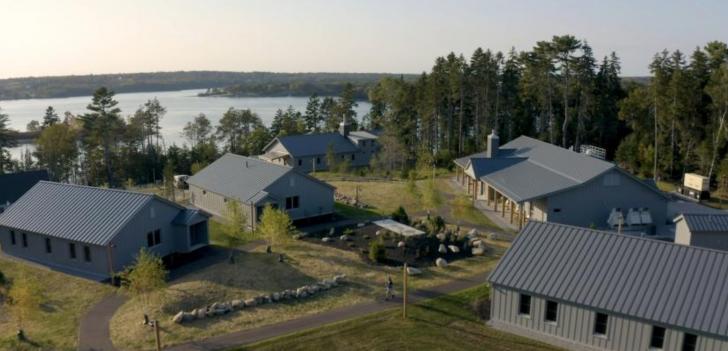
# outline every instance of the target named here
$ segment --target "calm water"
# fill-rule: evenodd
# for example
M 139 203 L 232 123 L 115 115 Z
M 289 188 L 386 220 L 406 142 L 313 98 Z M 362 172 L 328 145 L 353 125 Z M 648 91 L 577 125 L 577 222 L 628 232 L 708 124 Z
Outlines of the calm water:
M 161 124 L 165 145 L 181 145 L 186 142 L 180 135 L 185 124 L 200 113 L 204 113 L 215 124 L 226 110 L 230 107 L 242 109 L 250 109 L 259 115 L 263 122 L 269 126 L 277 109 L 285 109 L 290 105 L 304 113 L 308 97 L 264 97 L 242 98 L 212 97 L 196 97 L 201 90 L 184 90 L 186 91 L 130 93 L 115 95 L 124 117 L 132 115 L 137 108 L 142 105 L 149 99 L 156 97 L 167 110 Z M 83 97 L 0 101 L 0 107 L 4 113 L 9 114 L 11 128 L 22 131 L 30 121 L 35 119 L 41 122 L 45 109 L 52 105 L 62 118 L 65 111 L 69 111 L 75 114 L 81 114 L 87 112 L 86 107 L 91 101 L 91 96 Z M 359 102 L 356 111 L 359 118 L 369 112 L 370 104 L 366 102 Z M 10 150 L 14 158 L 18 158 L 26 147 L 32 149 L 33 145 L 21 145 Z

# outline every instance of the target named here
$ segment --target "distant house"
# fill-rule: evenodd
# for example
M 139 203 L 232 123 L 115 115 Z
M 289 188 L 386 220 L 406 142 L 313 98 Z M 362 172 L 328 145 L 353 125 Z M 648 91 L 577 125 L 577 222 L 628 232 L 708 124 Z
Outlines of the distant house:
M 675 243 L 685 245 L 728 251 L 728 214 L 723 213 L 719 214 L 682 214 L 673 221 L 676 223 Z
M 728 252 L 718 251 L 552 223 L 534 222 L 527 224 L 489 277 L 491 288 L 491 326 L 572 350 L 728 350 Z
M 329 216 L 334 213 L 334 188 L 328 184 L 298 171 L 291 167 L 279 165 L 253 158 L 228 153 L 188 179 L 192 204 L 218 216 L 226 216 L 229 201 L 234 198 L 242 203 L 250 228 L 254 228 L 267 203 L 276 208 L 285 209 L 293 221 L 312 220 Z
M 667 208 L 668 198 L 656 187 L 635 177 L 614 164 L 525 136 L 521 136 L 500 147 L 498 136 L 493 133 L 488 136 L 488 151 L 456 159 L 456 179 L 478 204 L 495 210 L 520 227 L 529 219 L 600 228 L 613 227 L 608 221 L 613 210 L 619 211 L 624 219 L 623 230 L 653 233 L 656 226 L 667 225 Z
M 327 151 L 331 148 L 338 162 L 349 162 L 349 166 L 356 167 L 367 166 L 378 150 L 378 133 L 370 131 L 350 131 L 350 125 L 346 122 L 342 122 L 338 132 L 295 135 L 277 137 L 266 146 L 259 158 L 276 164 L 290 166 L 302 172 L 324 171 L 329 169 L 327 157 Z
M 0 214 L 11 204 L 16 201 L 27 191 L 40 181 L 49 180 L 49 173 L 45 170 L 38 170 L 34 171 L 31 171 L 8 174 L 0 174 Z
M 109 278 L 112 272 L 119 272 L 132 263 L 140 249 L 146 248 L 158 255 L 164 257 L 179 253 L 187 253 L 208 245 L 208 213 L 195 209 L 189 209 L 155 195 L 118 190 L 40 181 L 0 216 L 0 245 L 6 254 L 29 260 L 69 273 L 100 280 Z

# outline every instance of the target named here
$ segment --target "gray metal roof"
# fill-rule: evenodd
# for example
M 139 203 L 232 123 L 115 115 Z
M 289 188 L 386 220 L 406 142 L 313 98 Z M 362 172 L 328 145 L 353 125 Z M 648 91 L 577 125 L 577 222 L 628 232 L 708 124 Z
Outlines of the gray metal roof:
M 525 136 L 520 136 L 499 148 L 497 155 L 493 158 L 488 158 L 485 153 L 479 153 L 454 160 L 456 164 L 464 168 L 472 165 L 475 178 L 488 182 L 498 190 L 513 200 L 519 202 L 539 198 L 583 184 L 612 169 L 618 169 L 614 164 L 579 153 L 545 142 Z M 660 194 L 661 192 L 657 189 L 641 181 L 641 184 Z
M 553 223 L 532 222 L 523 229 L 488 279 L 492 284 L 540 296 L 642 320 L 659 325 L 683 328 L 703 334 L 727 337 L 728 331 L 728 252 L 686 246 L 650 239 L 622 235 Z
M 38 233 L 69 240 L 96 245 L 107 245 L 120 230 L 148 203 L 157 197 L 153 195 L 126 191 L 40 181 L 0 216 L 0 226 Z
M 349 132 L 348 136 L 351 138 L 356 139 L 378 139 L 378 132 L 374 131 L 358 130 L 360 131 L 353 131 Z
M 719 214 L 683 214 L 676 218 L 674 222 L 684 220 L 691 232 L 728 232 L 728 214 L 723 213 Z
M 294 170 L 290 167 L 277 165 L 258 159 L 227 153 L 188 179 L 187 183 L 224 196 L 237 199 L 248 204 L 270 185 L 284 175 Z
M 331 133 L 322 133 L 293 135 L 278 137 L 277 139 L 293 157 L 297 157 L 319 155 L 326 155 L 329 145 L 332 145 L 335 153 L 352 153 L 358 150 L 352 141 L 338 133 L 333 132 Z
M 173 224 L 178 225 L 190 225 L 196 223 L 209 219 L 212 215 L 202 210 L 198 209 L 190 208 L 181 211 L 173 220 Z
M 45 180 L 49 180 L 49 173 L 45 170 L 38 170 L 36 171 L 31 171 L 8 174 L 0 174 L 0 205 L 4 205 L 8 202 L 12 203 L 16 201 L 27 191 L 40 181 Z

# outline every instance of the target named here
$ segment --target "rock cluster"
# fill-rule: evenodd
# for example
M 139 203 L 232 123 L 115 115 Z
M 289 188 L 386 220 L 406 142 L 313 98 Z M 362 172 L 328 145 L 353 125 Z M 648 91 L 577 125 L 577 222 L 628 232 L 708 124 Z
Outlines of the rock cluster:
M 252 308 L 256 306 L 280 302 L 288 300 L 295 300 L 302 299 L 319 294 L 325 291 L 343 284 L 346 276 L 341 274 L 335 276 L 331 279 L 325 279 L 319 282 L 294 289 L 289 289 L 278 292 L 274 292 L 270 294 L 262 295 L 246 299 L 236 299 L 226 302 L 217 302 L 205 307 L 195 309 L 191 311 L 180 311 L 172 318 L 172 322 L 180 324 L 191 321 L 224 315 L 234 311 L 248 308 Z
M 338 202 L 343 203 L 350 206 L 360 208 L 368 208 L 369 206 L 365 204 L 360 201 L 357 202 L 353 197 L 342 194 L 338 192 L 335 192 L 335 201 Z

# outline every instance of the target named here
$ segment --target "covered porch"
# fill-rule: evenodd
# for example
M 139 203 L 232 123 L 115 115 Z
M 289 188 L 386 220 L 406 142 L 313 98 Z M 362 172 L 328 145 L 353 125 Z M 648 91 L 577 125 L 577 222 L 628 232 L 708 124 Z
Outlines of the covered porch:
M 496 221 L 514 230 L 520 230 L 534 214 L 534 206 L 532 202 L 528 201 L 517 201 L 500 191 L 496 187 L 481 180 L 475 179 L 462 168 L 457 167 L 456 172 L 455 181 L 472 199 L 475 206 Z M 494 216 L 498 216 L 500 218 L 492 218 Z

